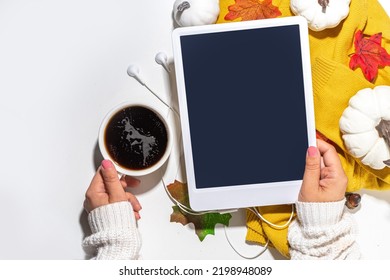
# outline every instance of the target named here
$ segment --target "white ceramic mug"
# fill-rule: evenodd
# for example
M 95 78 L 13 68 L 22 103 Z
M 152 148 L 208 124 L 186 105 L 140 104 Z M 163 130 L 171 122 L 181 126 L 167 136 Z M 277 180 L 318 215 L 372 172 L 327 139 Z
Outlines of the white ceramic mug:
M 114 164 L 119 173 L 132 176 L 143 176 L 152 173 L 161 167 L 166 161 L 170 154 L 172 146 L 172 133 L 167 119 L 164 114 L 145 101 L 126 102 L 119 105 L 110 110 L 103 120 L 100 127 L 98 140 L 99 148 L 104 159 L 110 159 Z M 166 136 L 164 139 L 164 130 Z

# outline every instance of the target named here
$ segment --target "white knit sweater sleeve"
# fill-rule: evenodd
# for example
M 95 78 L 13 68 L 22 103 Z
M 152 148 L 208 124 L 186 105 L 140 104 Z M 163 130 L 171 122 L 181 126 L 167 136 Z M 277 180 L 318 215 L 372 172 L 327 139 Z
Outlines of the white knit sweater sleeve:
M 345 208 L 345 199 L 337 202 L 313 203 L 296 202 L 297 218 L 290 224 L 288 232 L 288 240 L 290 248 L 290 253 L 291 259 L 360 259 L 360 252 L 356 240 L 357 227 L 355 221 L 350 213 Z
M 95 209 L 89 213 L 88 220 L 92 231 L 92 235 L 85 238 L 83 242 L 83 246 L 87 247 L 94 246 L 97 250 L 96 259 L 100 260 L 107 259 L 119 260 L 130 259 L 137 259 L 139 256 L 139 252 L 141 245 L 141 241 L 136 222 L 132 206 L 128 201 L 121 201 L 123 202 L 112 203 Z

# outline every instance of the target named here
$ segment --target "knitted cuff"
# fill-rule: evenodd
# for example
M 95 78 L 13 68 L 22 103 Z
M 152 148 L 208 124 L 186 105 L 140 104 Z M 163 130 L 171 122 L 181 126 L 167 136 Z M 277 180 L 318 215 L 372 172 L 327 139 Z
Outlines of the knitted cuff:
M 131 205 L 128 201 L 123 201 L 114 203 L 99 207 L 90 212 L 88 219 L 92 232 L 95 233 L 112 229 L 119 230 L 131 228 L 136 226 L 136 222 L 133 213 L 133 209 Z
M 333 225 L 337 223 L 341 220 L 343 213 L 345 205 L 345 199 L 335 202 L 296 202 L 296 209 L 298 217 L 300 222 L 304 228 L 311 227 L 324 227 Z
M 138 259 L 141 245 L 141 239 L 137 227 L 135 218 L 131 204 L 127 201 L 120 202 L 109 204 L 95 209 L 88 215 L 89 224 L 93 234 L 85 239 L 83 243 L 84 246 L 94 246 L 97 250 L 96 259 Z

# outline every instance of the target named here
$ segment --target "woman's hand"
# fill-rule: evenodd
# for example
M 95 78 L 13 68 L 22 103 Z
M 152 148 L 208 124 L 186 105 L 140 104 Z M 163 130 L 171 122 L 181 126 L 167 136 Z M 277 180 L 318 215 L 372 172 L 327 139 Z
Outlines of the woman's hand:
M 339 201 L 343 199 L 345 195 L 348 180 L 343 169 L 338 155 L 334 147 L 322 140 L 318 139 L 317 142 L 317 147 L 309 147 L 307 153 L 305 170 L 302 184 L 298 200 L 302 202 L 330 202 Z
M 112 203 L 123 201 L 128 201 L 131 203 L 136 219 L 140 219 L 140 215 L 139 212 L 142 208 L 137 198 L 132 194 L 125 191 L 125 187 L 135 187 L 139 185 L 139 180 L 129 176 L 124 176 L 119 179 L 118 174 L 112 162 L 108 160 L 103 160 L 101 165 L 98 169 L 90 184 L 90 185 L 86 192 L 86 197 L 84 203 L 84 207 L 88 213 L 96 208 L 102 206 Z

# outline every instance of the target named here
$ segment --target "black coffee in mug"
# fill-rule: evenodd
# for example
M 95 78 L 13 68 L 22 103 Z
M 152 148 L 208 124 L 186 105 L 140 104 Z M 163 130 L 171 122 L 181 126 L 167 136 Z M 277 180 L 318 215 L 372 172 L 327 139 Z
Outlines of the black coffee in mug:
M 113 161 L 123 168 L 131 170 L 140 170 L 148 168 L 156 164 L 163 156 L 167 148 L 168 140 L 168 136 L 167 129 L 164 123 L 155 112 L 147 108 L 138 105 L 124 108 L 115 113 L 109 120 L 106 126 L 104 134 L 104 143 L 106 149 Z

